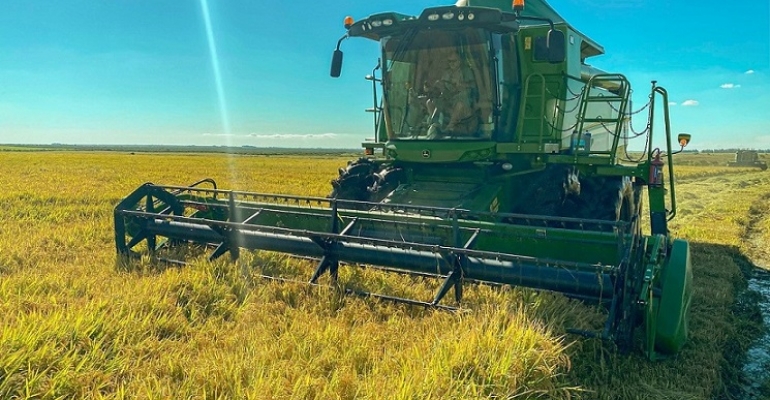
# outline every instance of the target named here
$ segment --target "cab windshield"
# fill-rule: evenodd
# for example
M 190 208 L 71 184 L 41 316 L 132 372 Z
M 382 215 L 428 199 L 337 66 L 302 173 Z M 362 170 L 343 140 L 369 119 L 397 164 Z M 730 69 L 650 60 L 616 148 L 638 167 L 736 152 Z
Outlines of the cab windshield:
M 468 28 L 448 31 L 436 30 L 421 30 L 408 32 L 402 36 L 383 39 L 384 56 L 385 118 L 388 135 L 390 140 L 458 140 L 489 139 L 494 129 L 490 58 L 489 34 L 481 29 Z

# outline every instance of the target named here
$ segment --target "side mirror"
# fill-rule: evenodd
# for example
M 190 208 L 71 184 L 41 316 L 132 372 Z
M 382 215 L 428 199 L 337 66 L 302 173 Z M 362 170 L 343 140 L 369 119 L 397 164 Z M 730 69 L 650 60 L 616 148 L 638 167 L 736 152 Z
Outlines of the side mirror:
M 560 63 L 564 61 L 566 56 L 565 36 L 563 32 L 555 29 L 550 29 L 547 36 L 548 58 L 549 63 Z
M 676 151 L 670 154 L 677 154 L 682 152 L 684 148 L 689 142 L 691 138 L 691 135 L 686 133 L 680 133 L 677 138 L 680 145 L 680 150 Z
M 333 53 L 330 73 L 331 77 L 336 78 L 340 76 L 341 72 L 343 57 L 343 52 L 337 48 Z

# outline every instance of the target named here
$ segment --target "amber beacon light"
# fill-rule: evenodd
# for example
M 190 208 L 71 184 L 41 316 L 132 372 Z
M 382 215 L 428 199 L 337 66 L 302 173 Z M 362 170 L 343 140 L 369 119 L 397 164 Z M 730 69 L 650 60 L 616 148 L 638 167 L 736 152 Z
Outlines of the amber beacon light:
M 346 16 L 344 19 L 344 26 L 347 30 L 348 29 L 354 24 L 354 20 L 353 17 L 349 16 Z

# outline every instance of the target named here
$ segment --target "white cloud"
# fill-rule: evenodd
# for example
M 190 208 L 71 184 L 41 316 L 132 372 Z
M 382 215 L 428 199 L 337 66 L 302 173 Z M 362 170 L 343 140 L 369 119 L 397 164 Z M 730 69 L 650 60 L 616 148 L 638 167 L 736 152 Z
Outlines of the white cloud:
M 719 86 L 724 89 L 729 89 L 740 88 L 741 86 L 740 84 L 726 83 Z
M 746 71 L 745 74 L 753 74 L 756 72 L 752 69 L 750 69 Z
M 204 133 L 201 135 L 205 136 L 222 137 L 232 137 L 237 136 L 233 134 L 221 133 Z
M 243 134 L 221 133 L 203 133 L 202 136 L 213 137 L 229 137 L 246 138 L 269 139 L 328 139 L 337 137 L 339 135 L 335 133 L 307 134 L 259 134 L 255 133 Z
M 689 99 L 682 102 L 682 106 L 695 106 L 699 105 L 699 102 L 696 100 Z
M 261 134 L 251 133 L 245 136 L 262 139 L 315 139 L 334 138 L 338 136 L 337 134 L 333 133 L 311 134 Z
M 667 104 L 670 106 L 676 106 L 677 104 L 678 103 L 672 101 Z

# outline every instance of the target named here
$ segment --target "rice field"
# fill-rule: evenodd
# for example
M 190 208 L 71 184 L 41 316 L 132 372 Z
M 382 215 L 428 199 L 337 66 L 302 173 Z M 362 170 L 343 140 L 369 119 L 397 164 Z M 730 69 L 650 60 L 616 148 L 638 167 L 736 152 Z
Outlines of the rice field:
M 332 290 L 266 281 L 258 276 L 266 272 L 307 279 L 314 266 L 309 262 L 261 252 L 245 253 L 235 264 L 224 258 L 212 263 L 192 253 L 188 267 L 168 267 L 146 258 L 127 264 L 115 258 L 112 209 L 125 196 L 144 182 L 183 185 L 211 176 L 223 188 L 262 192 L 325 196 L 347 158 L 310 156 L 263 156 L 212 154 L 0 151 L 0 398 L 37 399 L 360 399 L 486 399 L 490 398 L 605 399 L 698 399 L 739 398 L 746 350 L 764 330 L 757 317 L 756 296 L 745 290 L 747 277 L 754 265 L 770 268 L 770 173 L 748 168 L 729 168 L 705 155 L 685 155 L 677 172 L 678 215 L 670 227 L 674 235 L 691 241 L 695 281 L 690 340 L 678 357 L 653 363 L 639 354 L 620 354 L 607 343 L 566 334 L 566 327 L 591 326 L 601 321 L 601 310 L 561 296 L 513 288 L 468 287 L 462 313 L 429 310 L 344 296 Z M 439 283 L 400 276 L 385 276 L 370 270 L 342 269 L 341 280 L 349 285 L 417 298 L 431 298 Z M 760 390 L 770 397 L 770 382 L 759 382 Z

